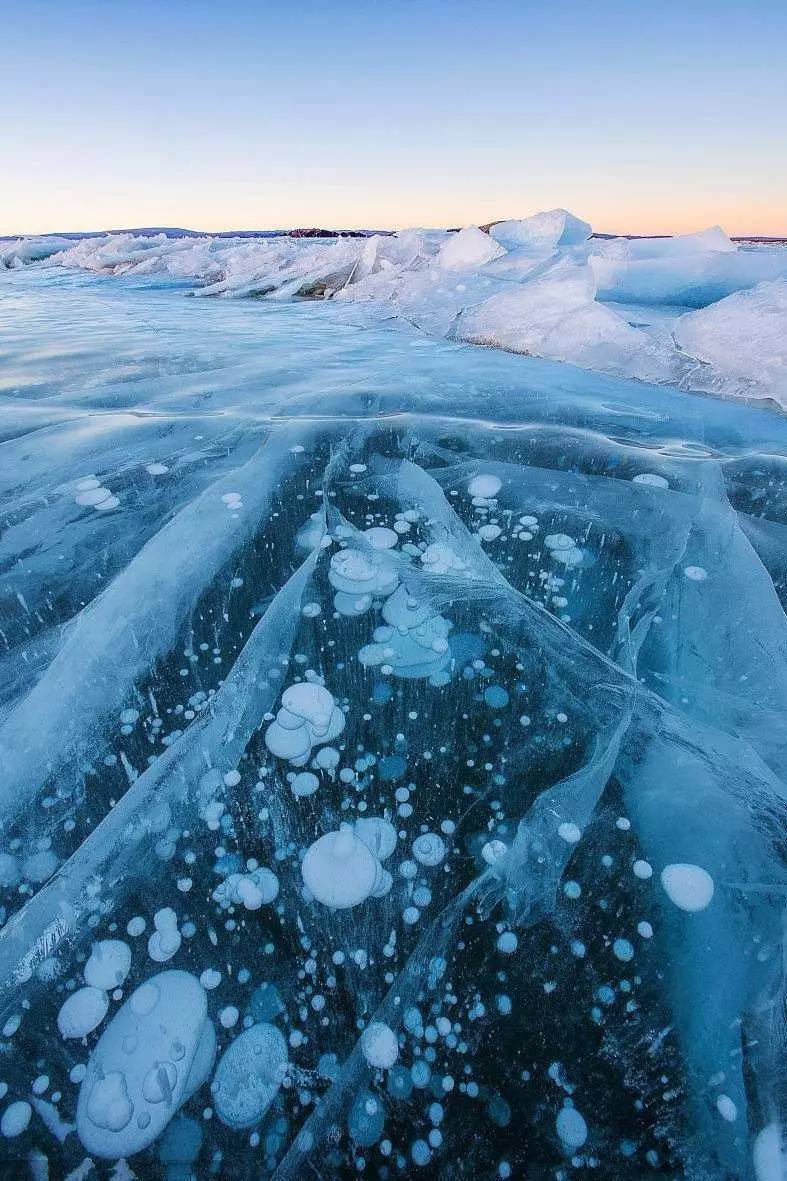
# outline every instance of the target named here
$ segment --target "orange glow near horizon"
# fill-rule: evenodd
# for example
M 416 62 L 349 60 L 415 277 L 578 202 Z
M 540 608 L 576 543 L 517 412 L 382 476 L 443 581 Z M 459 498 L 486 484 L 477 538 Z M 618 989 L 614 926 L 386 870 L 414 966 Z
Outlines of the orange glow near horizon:
M 560 201 L 556 194 L 552 201 L 533 202 L 502 197 L 458 200 L 422 200 L 406 211 L 401 202 L 370 199 L 366 208 L 356 193 L 352 203 L 334 191 L 323 198 L 312 191 L 306 200 L 293 200 L 291 195 L 281 202 L 223 201 L 219 193 L 210 199 L 177 201 L 158 199 L 154 193 L 135 201 L 97 201 L 89 208 L 82 202 L 74 202 L 18 199 L 13 209 L 7 192 L 0 208 L 0 236 L 11 236 L 153 226 L 187 228 L 203 233 L 237 230 L 287 229 L 305 225 L 329 228 L 398 230 L 413 226 L 452 227 L 526 216 L 561 205 L 589 222 L 596 232 L 639 235 L 669 235 L 695 232 L 717 224 L 732 236 L 787 237 L 787 210 L 776 202 L 737 202 L 726 199 L 713 206 L 700 201 L 625 205 L 619 201 Z
M 4 110 L 0 234 L 179 225 L 202 232 L 320 225 L 329 228 L 394 228 L 478 224 L 564 206 L 603 233 L 662 234 L 690 232 L 719 223 L 731 235 L 787 236 L 787 155 L 782 148 L 787 117 L 787 6 L 780 0 L 741 5 L 728 0 L 662 0 L 654 7 L 618 0 L 554 0 L 549 6 L 511 0 L 406 0 L 385 4 L 359 0 L 238 0 L 227 6 L 208 0 L 29 0 L 4 14 L 0 104 Z

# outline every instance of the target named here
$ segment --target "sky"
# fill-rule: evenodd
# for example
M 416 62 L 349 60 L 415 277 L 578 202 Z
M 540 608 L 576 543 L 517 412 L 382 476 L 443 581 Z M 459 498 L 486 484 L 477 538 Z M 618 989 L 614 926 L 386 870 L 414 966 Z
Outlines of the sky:
M 660 0 L 656 3 L 575 0 L 21 0 L 0 0 L 0 235 L 156 225 L 219 231 L 230 228 L 455 226 L 523 216 L 558 206 L 568 208 L 604 233 L 687 233 L 719 222 L 730 234 L 787 235 L 787 4 L 782 0 Z

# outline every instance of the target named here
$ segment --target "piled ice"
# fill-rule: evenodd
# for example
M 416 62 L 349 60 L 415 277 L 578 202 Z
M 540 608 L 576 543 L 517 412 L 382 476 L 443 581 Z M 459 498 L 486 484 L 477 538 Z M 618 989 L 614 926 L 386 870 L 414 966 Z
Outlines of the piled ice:
M 787 386 L 787 279 L 778 279 L 732 294 L 702 309 L 681 317 L 674 330 L 674 338 L 679 348 L 715 370 L 738 380 L 755 396 L 769 397 L 784 405 Z
M 735 245 L 720 227 L 671 238 L 593 239 L 591 225 L 558 208 L 521 219 L 493 223 L 486 232 L 472 225 L 457 232 L 410 230 L 390 235 L 328 241 L 282 237 L 232 239 L 121 235 L 90 238 L 72 245 L 61 239 L 27 239 L 7 245 L 0 257 L 9 267 L 42 260 L 51 265 L 140 277 L 167 276 L 193 285 L 192 294 L 250 296 L 281 300 L 298 296 L 361 304 L 368 315 L 388 323 L 393 319 L 427 333 L 576 364 L 585 368 L 733 396 L 769 397 L 787 404 L 784 381 L 786 247 Z M 111 501 L 84 501 L 105 509 L 116 505 Z

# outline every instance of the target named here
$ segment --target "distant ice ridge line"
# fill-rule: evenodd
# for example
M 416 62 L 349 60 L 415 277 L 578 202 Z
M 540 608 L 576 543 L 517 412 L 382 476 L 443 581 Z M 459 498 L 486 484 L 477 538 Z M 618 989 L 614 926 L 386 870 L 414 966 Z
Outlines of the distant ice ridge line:
M 695 234 L 663 238 L 593 238 L 590 224 L 561 209 L 484 227 L 469 226 L 458 232 L 418 229 L 348 238 L 142 235 L 123 232 L 74 241 L 50 236 L 0 244 L 0 266 L 13 267 L 34 263 L 191 284 L 194 296 L 215 295 L 269 299 L 320 298 L 355 304 L 372 321 L 412 327 L 428 335 L 489 346 L 577 365 L 582 368 L 726 396 L 772 400 L 787 407 L 787 246 L 739 247 L 717 226 Z

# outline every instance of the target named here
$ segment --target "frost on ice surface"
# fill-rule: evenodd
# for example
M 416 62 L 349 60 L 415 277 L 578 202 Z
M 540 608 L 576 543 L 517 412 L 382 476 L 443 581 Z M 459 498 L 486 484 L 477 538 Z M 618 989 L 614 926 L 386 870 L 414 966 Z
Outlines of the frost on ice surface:
M 593 243 L 587 227 L 559 211 L 531 225 L 503 226 L 489 261 L 466 271 L 434 263 L 444 244 L 490 248 L 483 233 L 303 245 L 101 240 L 72 249 L 115 281 L 32 263 L 0 277 L 0 331 L 18 394 L 8 400 L 1 481 L 0 898 L 0 1159 L 9 1177 L 42 1160 L 50 1178 L 267 1179 L 394 1177 L 769 1181 L 783 1176 L 787 633 L 784 615 L 787 424 L 777 413 L 463 343 L 461 325 L 477 302 L 500 298 L 494 267 L 546 266 L 516 290 L 545 339 L 561 324 L 554 286 L 579 279 L 561 331 L 610 311 L 594 294 L 589 249 L 623 265 L 738 255 L 716 234 L 666 247 Z M 344 303 L 185 300 L 197 270 L 207 289 L 300 290 L 306 262 L 313 294 L 356 289 L 387 303 L 392 320 L 348 326 Z M 447 324 L 451 341 L 416 331 L 410 312 Z M 41 301 L 58 310 L 46 350 L 38 337 Z M 111 347 L 105 357 L 91 335 L 97 323 Z

